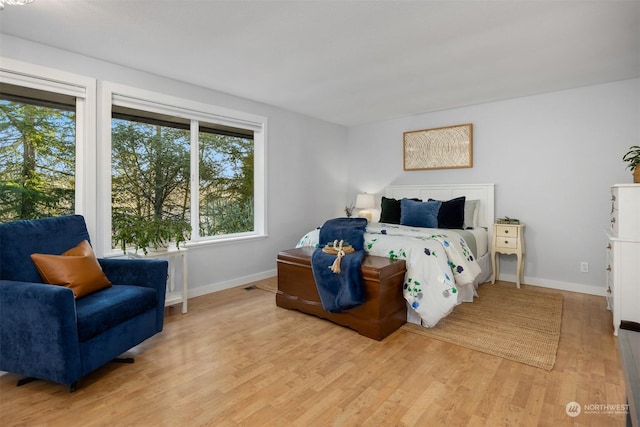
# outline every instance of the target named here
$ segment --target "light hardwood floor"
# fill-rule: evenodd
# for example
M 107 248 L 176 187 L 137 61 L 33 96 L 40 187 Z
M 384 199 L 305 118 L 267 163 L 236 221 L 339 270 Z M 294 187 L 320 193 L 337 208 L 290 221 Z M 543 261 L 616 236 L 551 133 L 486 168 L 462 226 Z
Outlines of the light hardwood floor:
M 182 315 L 178 307 L 167 309 L 164 331 L 131 351 L 137 358 L 133 365 L 111 363 L 82 379 L 73 395 L 65 386 L 38 380 L 19 388 L 15 386 L 18 375 L 0 374 L 0 424 L 4 426 L 272 426 L 435 426 L 535 426 L 624 426 L 624 415 L 600 412 L 569 417 L 564 410 L 571 400 L 583 405 L 624 403 L 624 387 L 611 320 L 603 297 L 564 292 L 563 324 L 555 368 L 549 372 L 400 330 L 379 342 L 315 317 L 275 307 L 273 292 L 235 288 L 189 300 L 189 313 Z

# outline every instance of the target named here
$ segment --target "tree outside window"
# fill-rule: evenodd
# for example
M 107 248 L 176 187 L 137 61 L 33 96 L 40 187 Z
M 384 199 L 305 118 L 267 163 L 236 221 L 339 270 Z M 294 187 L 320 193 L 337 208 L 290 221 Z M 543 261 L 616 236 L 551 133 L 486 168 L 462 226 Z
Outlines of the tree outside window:
M 6 222 L 22 219 L 32 219 L 75 213 L 75 134 L 76 130 L 74 106 L 2 94 L 0 98 L 0 222 Z
M 199 134 L 199 234 L 203 237 L 247 232 L 254 231 L 254 142 L 252 137 L 239 134 L 226 135 L 207 130 L 201 126 Z

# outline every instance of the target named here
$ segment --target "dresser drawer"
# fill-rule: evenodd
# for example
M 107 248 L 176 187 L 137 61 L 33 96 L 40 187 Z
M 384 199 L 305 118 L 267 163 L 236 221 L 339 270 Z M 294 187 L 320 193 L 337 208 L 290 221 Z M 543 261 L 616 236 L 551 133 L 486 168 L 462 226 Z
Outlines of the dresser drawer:
M 614 309 L 614 301 L 615 283 L 613 267 L 614 265 L 614 257 L 613 259 L 614 249 L 615 246 L 610 240 L 607 245 L 605 264 L 606 265 L 605 270 L 606 288 L 606 292 L 605 294 L 607 302 L 607 309 L 613 311 Z
M 640 212 L 640 184 L 619 184 L 611 187 L 610 201 L 609 236 L 636 241 L 640 241 L 640 224 L 638 212 Z
M 612 236 L 618 236 L 618 203 L 617 199 L 618 193 L 617 188 L 611 188 L 611 195 L 610 200 L 611 204 L 610 221 L 610 232 Z
M 614 254 L 614 249 L 615 245 L 611 241 L 607 243 L 606 260 L 605 258 L 606 265 L 605 269 L 606 271 L 606 283 L 608 287 L 606 292 L 612 293 L 614 286 L 614 259 L 615 261 Z
M 613 261 L 614 257 L 615 254 L 614 251 L 614 246 L 612 242 L 610 240 L 607 244 L 606 248 L 607 250 L 607 261 L 610 265 Z
M 614 307 L 614 300 L 615 286 L 612 262 L 608 260 L 606 271 L 606 279 L 607 287 L 605 295 L 607 299 L 608 309 L 613 311 Z
M 501 224 L 495 226 L 496 234 L 497 236 L 506 237 L 511 237 L 515 238 L 517 237 L 518 229 L 517 227 L 505 225 L 499 225 Z
M 607 284 L 609 289 L 613 292 L 614 286 L 615 285 L 613 272 L 614 272 L 613 268 L 613 264 L 610 262 L 607 263 L 606 272 L 606 278 Z
M 618 223 L 617 216 L 612 213 L 610 219 L 610 232 L 613 237 L 617 237 L 618 235 Z
M 518 241 L 517 237 L 510 237 L 498 236 L 496 239 L 496 247 L 499 248 L 503 248 L 516 249 L 518 246 Z

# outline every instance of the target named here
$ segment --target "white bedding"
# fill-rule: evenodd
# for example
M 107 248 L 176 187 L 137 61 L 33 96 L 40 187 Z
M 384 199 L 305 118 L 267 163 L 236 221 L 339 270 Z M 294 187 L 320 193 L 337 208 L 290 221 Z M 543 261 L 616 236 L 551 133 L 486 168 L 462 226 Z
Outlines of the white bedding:
M 475 254 L 477 259 L 483 257 L 488 251 L 488 235 L 487 230 L 481 227 L 476 227 L 478 228 L 464 230 L 474 235 L 475 239 L 476 239 L 477 251 Z
M 408 305 L 409 316 L 411 323 L 420 323 L 424 326 L 433 327 L 457 305 L 465 301 L 472 301 L 479 280 L 485 276 L 472 251 L 461 236 L 456 230 L 420 228 L 380 223 L 369 223 L 364 235 L 366 251 L 372 255 L 406 260 L 407 265 L 403 293 Z M 487 243 L 486 230 L 479 229 L 474 231 L 478 252 L 486 254 L 481 259 L 486 260 Z M 317 247 L 319 230 L 313 230 L 301 238 L 296 247 L 307 246 Z M 414 319 L 417 313 L 419 321 Z

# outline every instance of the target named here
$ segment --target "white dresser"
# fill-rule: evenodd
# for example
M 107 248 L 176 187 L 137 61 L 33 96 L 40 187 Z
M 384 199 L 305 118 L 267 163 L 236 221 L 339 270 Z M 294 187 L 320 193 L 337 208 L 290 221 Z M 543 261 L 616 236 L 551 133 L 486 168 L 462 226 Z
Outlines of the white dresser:
M 621 319 L 640 322 L 640 184 L 616 184 L 611 187 L 611 203 L 610 224 L 607 233 L 607 256 L 606 263 L 607 299 L 608 309 L 612 311 L 613 317 L 614 333 L 617 337 Z

